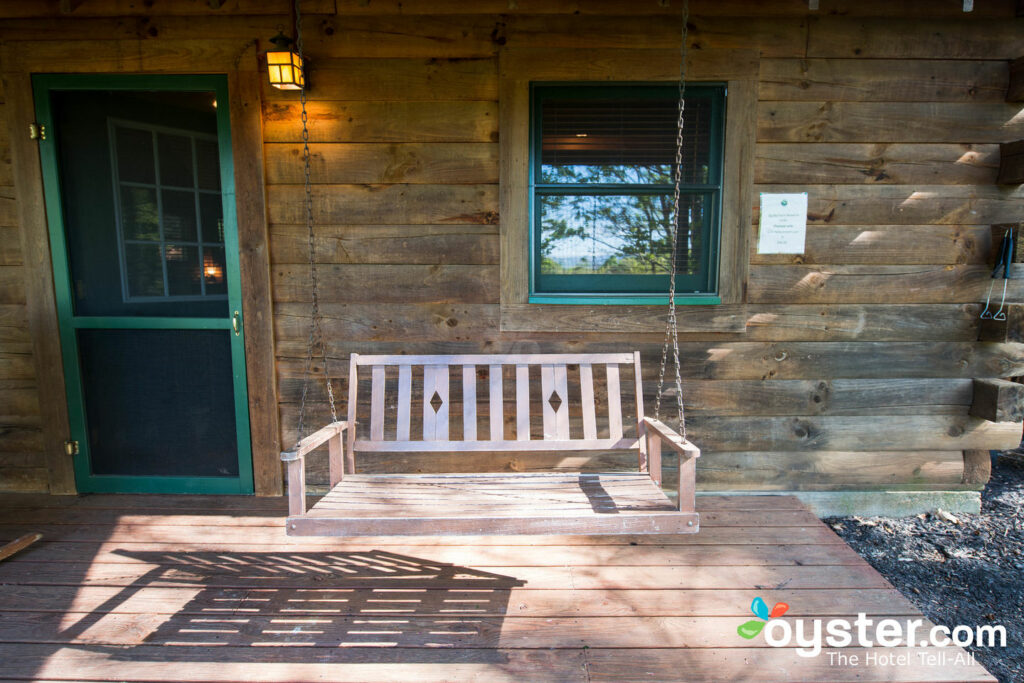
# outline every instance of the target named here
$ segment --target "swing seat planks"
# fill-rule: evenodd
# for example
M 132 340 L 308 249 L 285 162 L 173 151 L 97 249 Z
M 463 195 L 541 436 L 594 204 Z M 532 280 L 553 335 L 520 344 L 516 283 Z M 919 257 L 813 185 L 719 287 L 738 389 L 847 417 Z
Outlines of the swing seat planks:
M 695 461 L 700 450 L 664 424 L 644 415 L 639 353 L 596 354 L 407 356 L 353 355 L 350 364 L 348 420 L 324 427 L 281 456 L 288 464 L 289 512 L 287 534 L 327 536 L 695 533 L 700 527 L 694 504 Z M 638 456 L 638 471 L 594 473 L 354 474 L 356 453 L 379 452 L 429 453 L 604 452 L 629 450 Z M 329 446 L 330 493 L 306 510 L 304 456 L 326 442 Z M 675 504 L 661 489 L 661 455 L 664 447 L 679 455 L 679 497 Z M 625 431 L 620 366 L 632 367 L 635 414 L 633 427 Z M 370 382 L 369 423 L 355 421 L 361 380 Z M 542 416 L 542 433 L 530 434 L 531 407 Z M 513 419 L 506 425 L 505 409 L 514 405 Z

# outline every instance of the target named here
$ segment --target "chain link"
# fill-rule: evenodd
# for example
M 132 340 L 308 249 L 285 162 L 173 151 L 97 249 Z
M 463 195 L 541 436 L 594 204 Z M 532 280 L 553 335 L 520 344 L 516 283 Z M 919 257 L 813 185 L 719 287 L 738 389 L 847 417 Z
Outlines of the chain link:
M 678 330 L 675 299 L 678 252 L 678 237 L 681 218 L 680 204 L 683 160 L 686 63 L 688 32 L 689 1 L 683 0 L 681 39 L 680 66 L 678 89 L 679 94 L 675 162 L 675 181 L 673 199 L 673 218 L 671 228 L 671 256 L 669 286 L 669 309 L 665 337 L 662 350 L 655 407 L 655 418 L 660 419 L 661 404 L 664 391 L 665 375 L 670 344 L 672 349 L 675 374 L 675 388 L 678 410 L 677 431 L 685 440 L 686 428 L 678 340 Z M 687 225 L 689 225 L 689 213 L 687 213 Z
M 322 327 L 322 318 L 319 305 L 319 281 L 315 253 L 316 247 L 315 242 L 311 177 L 311 154 L 309 144 L 308 115 L 305 84 L 308 71 L 304 53 L 304 47 L 302 31 L 301 0 L 294 0 L 296 31 L 296 49 L 303 66 L 303 84 L 300 92 L 304 174 L 305 223 L 307 228 L 309 263 L 311 287 L 311 308 L 309 332 L 298 421 L 298 441 L 306 436 L 305 417 L 306 404 L 312 370 L 314 348 L 318 343 L 321 350 L 321 357 L 332 421 L 338 421 L 335 397 L 328 367 L 327 349 Z

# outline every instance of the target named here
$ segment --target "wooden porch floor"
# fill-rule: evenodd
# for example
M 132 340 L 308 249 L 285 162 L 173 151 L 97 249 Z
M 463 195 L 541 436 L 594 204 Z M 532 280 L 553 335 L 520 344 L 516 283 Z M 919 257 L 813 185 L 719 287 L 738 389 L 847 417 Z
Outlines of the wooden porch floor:
M 945 665 L 923 665 L 915 651 L 847 648 L 845 654 L 911 653 L 910 664 L 841 666 L 824 654 L 812 659 L 737 636 L 736 626 L 750 619 L 752 598 L 790 604 L 789 617 L 920 616 L 917 610 L 823 524 L 791 497 L 699 497 L 702 530 L 696 535 L 574 537 L 298 538 L 284 535 L 284 499 L 183 496 L 90 496 L 78 498 L 0 495 L 0 542 L 39 530 L 45 539 L 0 565 L 0 679 L 119 681 L 531 681 L 993 681 L 980 666 L 953 661 L 960 650 L 945 647 Z

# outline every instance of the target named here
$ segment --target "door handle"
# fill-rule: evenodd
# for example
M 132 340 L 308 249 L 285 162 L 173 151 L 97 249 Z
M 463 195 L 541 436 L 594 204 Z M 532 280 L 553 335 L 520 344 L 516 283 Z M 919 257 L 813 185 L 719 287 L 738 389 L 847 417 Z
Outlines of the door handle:
M 234 333 L 237 337 L 241 332 L 241 317 L 239 311 L 234 311 L 232 319 L 232 326 Z

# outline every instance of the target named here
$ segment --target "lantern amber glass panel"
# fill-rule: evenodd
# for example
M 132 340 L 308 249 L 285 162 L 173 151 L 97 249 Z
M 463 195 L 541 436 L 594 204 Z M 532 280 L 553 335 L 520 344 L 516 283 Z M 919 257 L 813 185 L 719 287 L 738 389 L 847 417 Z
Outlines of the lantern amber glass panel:
M 288 90 L 298 90 L 304 87 L 303 59 L 295 52 L 287 49 L 270 51 L 266 53 L 269 80 L 271 85 L 279 89 Z

